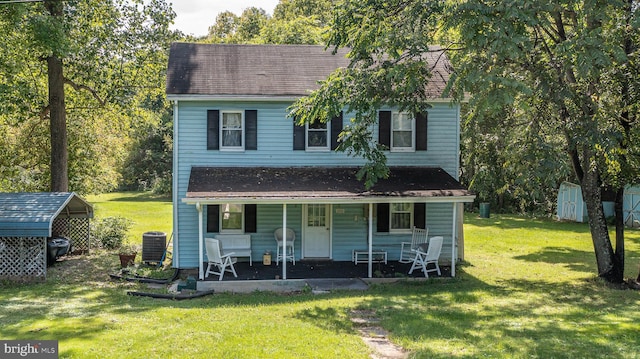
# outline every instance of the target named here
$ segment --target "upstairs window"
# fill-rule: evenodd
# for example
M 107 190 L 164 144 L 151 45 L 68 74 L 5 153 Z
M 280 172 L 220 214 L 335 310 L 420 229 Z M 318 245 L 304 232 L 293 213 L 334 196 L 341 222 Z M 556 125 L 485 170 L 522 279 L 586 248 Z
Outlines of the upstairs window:
M 387 147 L 392 152 L 404 152 L 427 151 L 427 132 L 428 128 L 427 119 L 427 113 L 416 113 L 415 116 L 410 113 L 385 111 L 379 111 L 379 126 L 378 143 Z
M 318 121 L 313 123 L 302 125 L 297 125 L 295 120 L 293 124 L 293 150 L 320 151 L 326 151 L 335 150 L 338 146 L 338 137 L 343 128 L 343 117 L 341 112 L 340 115 L 333 118 L 325 123 Z
M 391 144 L 390 148 L 392 152 L 396 151 L 398 152 L 415 151 L 415 143 L 414 141 L 415 137 L 414 133 L 415 129 L 415 117 L 407 113 L 392 112 L 391 131 Z
M 244 150 L 244 140 L 243 142 L 244 134 L 244 117 L 242 112 L 230 111 L 222 111 L 220 131 L 221 144 L 220 149 L 223 150 Z
M 257 150 L 257 110 L 233 111 L 207 110 L 207 150 L 214 150 L 239 151 L 248 150 Z
M 317 122 L 306 125 L 306 149 L 309 151 L 327 151 L 330 149 L 329 144 L 329 136 L 328 128 L 330 128 L 330 121 L 326 123 L 322 123 L 318 120 Z

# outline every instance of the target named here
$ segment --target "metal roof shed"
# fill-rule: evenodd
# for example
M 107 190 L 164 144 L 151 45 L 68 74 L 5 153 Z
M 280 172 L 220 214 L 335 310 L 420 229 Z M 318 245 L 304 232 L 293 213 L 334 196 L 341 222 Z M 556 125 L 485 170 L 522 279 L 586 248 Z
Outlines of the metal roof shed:
M 71 192 L 42 192 L 40 193 L 0 193 L 0 279 L 21 280 L 44 279 L 46 275 L 46 237 L 63 236 L 70 239 L 74 252 L 89 252 L 89 219 L 93 217 L 93 207 L 87 202 L 76 194 Z

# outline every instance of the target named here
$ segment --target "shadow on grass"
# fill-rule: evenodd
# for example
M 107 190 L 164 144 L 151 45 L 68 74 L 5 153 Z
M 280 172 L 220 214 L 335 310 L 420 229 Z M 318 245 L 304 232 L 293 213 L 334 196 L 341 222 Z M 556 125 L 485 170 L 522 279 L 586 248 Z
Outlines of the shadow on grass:
M 481 227 L 488 227 L 499 228 L 503 230 L 518 230 L 525 229 L 548 230 L 555 231 L 560 228 L 564 231 L 568 231 L 576 233 L 589 233 L 589 227 L 587 223 L 565 222 L 561 222 L 548 218 L 530 218 L 513 215 L 494 215 L 489 218 L 479 218 L 475 213 L 466 213 L 464 219 L 466 224 Z
M 167 195 L 159 195 L 149 192 L 125 192 L 119 197 L 114 197 L 108 200 L 110 201 L 125 202 L 171 202 L 171 197 Z
M 448 357 L 465 358 L 488 357 L 596 357 L 623 358 L 633 356 L 640 340 L 637 335 L 639 315 L 634 309 L 635 296 L 631 295 L 620 298 L 596 280 L 578 283 L 574 286 L 567 287 L 534 280 L 514 280 L 501 283 L 500 287 L 492 286 L 465 274 L 462 279 L 449 281 L 433 281 L 422 286 L 407 283 L 383 289 L 376 295 L 362 303 L 362 309 L 374 310 L 382 320 L 381 324 L 390 332 L 393 341 L 412 351 L 412 357 Z
M 546 247 L 541 249 L 537 252 L 519 256 L 515 256 L 514 259 L 523 260 L 531 262 L 541 262 L 553 264 L 564 264 L 573 271 L 590 272 L 594 269 L 595 258 L 591 261 L 586 261 L 584 260 L 593 257 L 593 252 L 578 250 L 567 247 Z
M 639 329 L 640 315 L 637 311 L 638 293 L 609 289 L 597 280 L 561 284 L 529 279 L 506 279 L 495 286 L 467 273 L 465 269 L 474 263 L 461 263 L 456 279 L 441 278 L 417 282 L 406 282 L 373 286 L 366 292 L 339 292 L 318 296 L 308 293 L 287 295 L 272 293 L 255 293 L 248 295 L 221 294 L 187 301 L 176 302 L 126 296 L 126 290 L 138 290 L 138 284 L 109 281 L 109 270 L 117 267 L 117 256 L 103 252 L 97 252 L 85 257 L 72 257 L 50 268 L 48 282 L 26 285 L 0 285 L 0 337 L 7 339 L 90 339 L 98 342 L 105 331 L 121 331 L 122 320 L 130 324 L 143 316 L 152 315 L 162 319 L 167 313 L 155 314 L 169 307 L 172 312 L 192 309 L 200 315 L 209 308 L 259 308 L 283 305 L 303 305 L 281 320 L 298 320 L 340 335 L 358 335 L 348 315 L 355 306 L 375 312 L 383 327 L 390 331 L 392 341 L 412 351 L 415 357 L 452 357 L 461 358 L 494 357 L 597 357 L 621 358 L 634 357 L 640 344 Z M 593 265 L 587 263 L 594 255 L 587 251 L 563 247 L 545 247 L 514 258 L 527 262 L 566 264 L 573 270 L 590 271 Z M 481 225 L 511 228 L 542 228 L 556 230 L 557 224 L 565 228 L 566 223 L 533 220 L 531 225 L 516 218 L 494 218 L 494 225 L 485 219 L 472 221 L 474 225 Z M 570 225 L 568 230 L 588 231 L 588 227 L 581 224 L 577 226 Z M 301 340 L 313 340 L 300 333 Z M 275 315 L 267 308 L 265 316 Z M 179 321 L 190 321 L 186 316 Z

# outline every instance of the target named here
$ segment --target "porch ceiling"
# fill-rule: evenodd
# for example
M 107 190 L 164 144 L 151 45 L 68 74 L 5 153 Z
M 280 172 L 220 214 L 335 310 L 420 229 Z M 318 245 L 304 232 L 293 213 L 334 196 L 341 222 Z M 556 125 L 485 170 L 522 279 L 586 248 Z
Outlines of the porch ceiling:
M 241 202 L 246 203 L 283 202 L 307 202 L 311 200 L 315 203 L 322 202 L 328 203 L 355 202 L 471 202 L 475 198 L 473 194 L 441 168 L 425 167 L 390 167 L 390 176 L 386 179 L 381 179 L 371 190 L 366 190 L 363 182 L 357 179 L 356 175 L 359 169 L 352 167 L 289 167 L 285 168 L 267 167 L 244 168 L 240 167 L 192 167 L 187 192 L 183 202 L 192 203 Z

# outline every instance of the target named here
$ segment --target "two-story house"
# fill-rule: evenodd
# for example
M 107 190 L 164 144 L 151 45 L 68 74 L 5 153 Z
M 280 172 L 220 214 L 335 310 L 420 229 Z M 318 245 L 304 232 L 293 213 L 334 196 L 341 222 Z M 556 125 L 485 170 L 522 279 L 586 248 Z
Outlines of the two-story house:
M 388 147 L 387 156 L 391 174 L 368 191 L 355 174 L 365 161 L 336 150 L 338 134 L 352 120 L 348 112 L 325 123 L 297 126 L 286 110 L 297 98 L 306 95 L 334 70 L 349 65 L 345 50 L 333 55 L 321 46 L 293 45 L 243 45 L 174 43 L 170 50 L 166 92 L 174 107 L 173 205 L 174 266 L 178 268 L 199 268 L 199 277 L 203 280 L 205 263 L 204 238 L 226 233 L 250 235 L 252 260 L 260 260 L 265 251 L 276 252 L 275 229 L 290 228 L 295 232 L 294 256 L 296 261 L 311 259 L 315 260 L 352 261 L 354 249 L 385 250 L 389 260 L 399 260 L 401 242 L 410 239 L 412 227 L 429 228 L 429 236 L 444 236 L 441 260 L 452 265 L 451 274 L 455 276 L 455 263 L 459 255 L 463 203 L 472 201 L 475 197 L 457 181 L 459 169 L 459 106 L 440 96 L 449 76 L 451 67 L 442 53 L 430 53 L 434 75 L 428 86 L 434 98 L 427 113 L 417 114 L 399 112 L 392 108 L 381 108 L 378 113 L 379 121 L 373 130 L 380 142 Z M 369 276 L 371 276 L 371 259 L 369 255 Z M 286 279 L 285 263 L 282 276 Z

